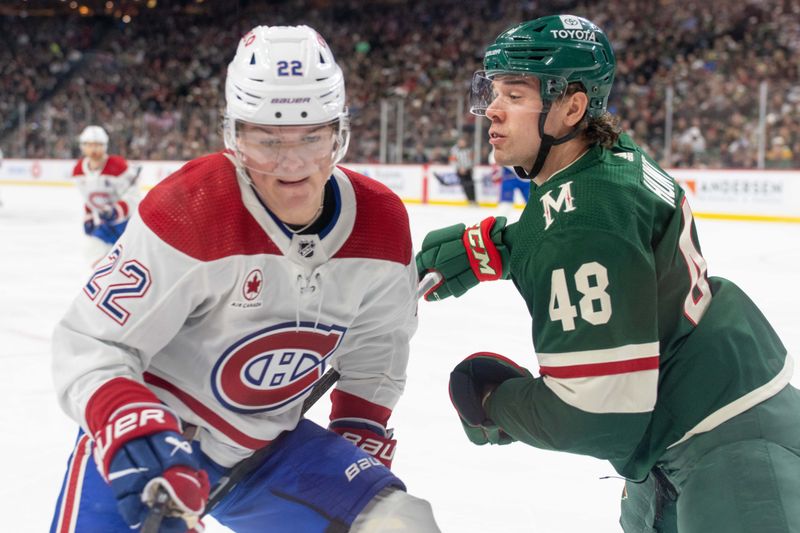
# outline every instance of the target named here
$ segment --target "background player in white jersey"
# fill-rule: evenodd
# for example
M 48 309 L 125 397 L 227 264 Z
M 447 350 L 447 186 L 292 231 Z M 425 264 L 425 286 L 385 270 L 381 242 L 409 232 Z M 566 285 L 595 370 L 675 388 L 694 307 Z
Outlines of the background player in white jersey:
M 93 261 L 103 256 L 109 251 L 112 244 L 120 237 L 137 205 L 140 197 L 137 185 L 138 172 L 130 167 L 127 161 L 121 156 L 108 154 L 109 136 L 101 126 L 89 125 L 82 132 L 79 137 L 80 148 L 83 156 L 75 165 L 72 175 L 82 196 L 84 204 L 84 231 L 91 241 L 87 246 L 87 254 Z
M 606 33 L 590 21 L 570 15 L 544 17 L 508 28 L 486 49 L 484 68 L 473 76 L 472 111 L 491 120 L 489 136 L 498 164 L 513 165 L 518 174 L 532 178 L 531 198 L 518 222 L 506 226 L 502 217 L 490 217 L 468 229 L 462 224 L 429 232 L 418 256 L 419 272 L 439 271 L 445 278 L 432 297 L 459 296 L 480 281 L 510 277 L 530 311 L 532 337 L 540 375 L 536 377 L 509 359 L 487 351 L 473 354 L 457 365 L 450 376 L 450 395 L 468 437 L 474 444 L 507 444 L 518 441 L 540 448 L 587 455 L 607 460 L 626 480 L 621 506 L 621 525 L 627 533 L 657 532 L 708 533 L 800 532 L 800 392 L 790 385 L 794 361 L 765 317 L 741 289 L 727 279 L 708 275 L 691 210 L 682 188 L 618 127 L 606 108 L 617 64 Z
M 396 442 L 386 423 L 404 387 L 410 338 L 416 328 L 416 277 L 407 212 L 397 196 L 379 183 L 336 165 L 345 154 L 349 136 L 343 75 L 324 39 L 310 27 L 257 27 L 242 37 L 226 77 L 226 151 L 195 159 L 149 192 L 120 240 L 87 283 L 54 333 L 54 373 L 60 404 L 82 427 L 52 525 L 54 531 L 126 531 L 143 523 L 155 494 L 165 488 L 171 499 L 171 515 L 161 523 L 161 531 L 183 531 L 195 525 L 215 485 L 255 449 L 272 446 L 272 453 L 211 511 L 216 520 L 239 532 L 438 531 L 429 503 L 406 493 L 403 483 L 390 469 Z M 301 417 L 302 402 L 329 366 L 342 375 L 333 393 L 330 431 Z

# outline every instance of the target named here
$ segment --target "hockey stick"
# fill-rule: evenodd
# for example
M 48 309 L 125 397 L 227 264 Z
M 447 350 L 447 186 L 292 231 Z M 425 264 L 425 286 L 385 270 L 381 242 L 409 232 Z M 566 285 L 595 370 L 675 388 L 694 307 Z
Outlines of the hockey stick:
M 256 450 L 252 455 L 233 466 L 227 476 L 221 478 L 210 493 L 209 500 L 201 517 L 211 512 L 222 499 L 245 477 L 261 465 L 273 453 L 274 445 L 281 437 L 279 436 L 268 445 Z M 141 533 L 158 533 L 162 521 L 167 515 L 170 496 L 166 490 L 159 488 L 150 511 L 141 528 Z M 304 400 L 301 411 L 301 417 L 322 397 L 339 378 L 340 374 L 331 367 L 314 386 L 309 396 Z
M 234 465 L 228 475 L 221 478 L 211 492 L 204 511 L 201 517 L 210 513 L 239 483 L 242 479 L 257 469 L 274 452 L 274 445 L 280 436 L 268 445 L 255 451 L 251 456 Z M 141 528 L 141 533 L 158 533 L 161 523 L 167 512 L 169 501 L 169 494 L 163 488 L 159 488 L 150 511 Z M 340 374 L 331 367 L 315 385 L 310 395 L 304 400 L 301 411 L 301 417 L 338 381 Z M 421 298 L 430 290 L 442 281 L 442 276 L 437 272 L 430 272 L 419 283 L 416 295 L 417 299 Z
M 258 450 L 252 455 L 236 464 L 231 470 L 228 475 L 221 478 L 210 494 L 203 516 L 211 512 L 222 499 L 245 477 L 261 465 L 274 449 L 274 444 L 280 436 L 268 445 Z M 315 385 L 310 395 L 304 400 L 301 411 L 301 417 L 323 396 L 340 377 L 339 373 L 331 367 Z
M 211 512 L 216 506 L 243 478 L 261 465 L 274 448 L 273 443 L 258 450 L 251 456 L 241 461 L 234 466 L 228 476 L 222 477 L 211 493 L 203 516 Z M 301 417 L 321 398 L 340 377 L 337 371 L 331 367 L 315 385 L 310 395 L 305 399 L 301 412 Z M 417 299 L 421 298 L 428 291 L 441 281 L 441 275 L 437 273 L 429 273 L 423 278 L 418 287 L 416 295 Z
M 423 278 L 419 283 L 416 296 L 418 300 L 423 297 L 431 290 L 441 283 L 443 279 L 443 277 L 439 272 L 435 271 L 429 271 Z

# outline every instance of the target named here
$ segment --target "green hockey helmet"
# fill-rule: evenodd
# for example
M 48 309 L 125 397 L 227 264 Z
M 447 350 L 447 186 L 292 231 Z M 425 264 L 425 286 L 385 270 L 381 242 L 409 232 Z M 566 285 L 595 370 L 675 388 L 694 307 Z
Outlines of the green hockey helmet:
M 492 81 L 497 75 L 532 76 L 538 79 L 544 109 L 549 109 L 549 104 L 564 94 L 570 83 L 581 82 L 589 98 L 587 113 L 590 117 L 598 117 L 606 111 L 608 98 L 612 86 L 616 65 L 614 53 L 606 35 L 598 26 L 583 18 L 572 15 L 553 15 L 522 23 L 506 30 L 488 47 L 484 57 L 484 70 L 475 73 L 472 84 L 471 97 L 471 113 L 482 116 L 496 95 L 492 91 Z

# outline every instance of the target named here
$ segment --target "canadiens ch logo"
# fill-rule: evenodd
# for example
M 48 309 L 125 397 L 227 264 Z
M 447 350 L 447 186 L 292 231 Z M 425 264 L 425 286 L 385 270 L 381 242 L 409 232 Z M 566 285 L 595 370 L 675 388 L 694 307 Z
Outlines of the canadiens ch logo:
M 257 298 L 261 293 L 263 282 L 263 275 L 261 269 L 258 268 L 251 271 L 248 275 L 242 287 L 242 294 L 247 301 L 251 301 Z
M 224 406 L 236 412 L 248 414 L 273 411 L 279 409 L 305 394 L 325 372 L 329 360 L 341 343 L 347 329 L 339 326 L 326 326 L 309 322 L 288 322 L 261 330 L 242 339 L 226 350 L 215 364 L 211 377 L 211 384 L 214 395 Z
M 104 191 L 97 191 L 95 192 L 91 192 L 88 197 L 87 203 L 97 210 L 103 210 L 114 204 L 108 192 Z

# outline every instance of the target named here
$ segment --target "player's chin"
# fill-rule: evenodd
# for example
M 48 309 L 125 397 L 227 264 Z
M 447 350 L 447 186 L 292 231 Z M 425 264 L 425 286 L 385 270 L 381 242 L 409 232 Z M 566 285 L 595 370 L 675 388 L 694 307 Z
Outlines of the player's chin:
M 513 161 L 513 157 L 509 154 L 501 149 L 495 148 L 494 153 L 495 163 L 502 166 L 510 166 L 514 165 Z

